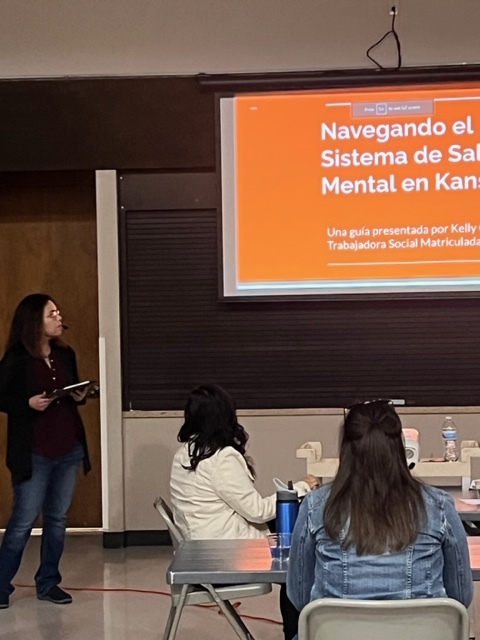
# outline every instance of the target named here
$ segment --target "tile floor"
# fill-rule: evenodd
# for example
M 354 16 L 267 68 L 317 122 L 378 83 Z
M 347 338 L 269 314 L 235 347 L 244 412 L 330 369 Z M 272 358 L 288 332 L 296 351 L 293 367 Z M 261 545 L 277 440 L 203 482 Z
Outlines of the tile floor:
M 131 547 L 124 549 L 103 549 L 101 536 L 97 534 L 68 536 L 61 567 L 63 578 L 62 587 L 73 595 L 74 601 L 69 605 L 59 605 L 37 600 L 33 586 L 33 577 L 37 568 L 40 537 L 32 537 L 27 547 L 20 570 L 15 579 L 16 590 L 10 599 L 10 608 L 0 611 L 0 640 L 161 640 L 170 605 L 169 591 L 164 577 L 172 554 L 172 547 Z M 278 607 L 278 592 L 276 586 L 273 593 L 257 598 L 246 598 L 242 602 L 239 610 L 245 617 L 245 621 L 257 640 L 282 640 L 283 636 Z M 212 608 L 187 607 L 182 615 L 176 640 L 238 640 L 227 622 Z M 268 620 L 255 620 L 245 616 L 261 617 Z
M 170 602 L 165 576 L 172 552 L 171 547 L 131 547 L 124 549 L 103 549 L 101 536 L 97 534 L 84 535 L 69 535 L 62 563 L 63 587 L 72 593 L 75 601 L 69 605 L 57 605 L 37 600 L 33 586 L 33 576 L 37 567 L 40 538 L 32 537 L 26 550 L 21 568 L 14 582 L 17 588 L 10 601 L 10 608 L 0 611 L 0 640 L 161 640 Z M 271 594 L 257 598 L 245 598 L 239 609 L 256 640 L 282 640 L 283 636 L 278 607 L 278 587 Z M 187 607 L 182 616 L 176 640 L 236 640 L 236 636 L 226 621 L 212 608 Z M 480 611 L 480 585 L 475 592 L 475 610 Z M 480 639 L 480 621 L 476 619 L 476 636 Z

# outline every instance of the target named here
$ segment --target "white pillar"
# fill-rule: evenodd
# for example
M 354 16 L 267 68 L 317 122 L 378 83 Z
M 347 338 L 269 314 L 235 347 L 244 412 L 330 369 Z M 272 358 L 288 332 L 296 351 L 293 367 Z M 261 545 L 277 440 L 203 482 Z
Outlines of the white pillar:
M 121 395 L 121 361 L 119 272 L 117 202 L 117 181 L 116 172 L 112 170 L 96 171 L 97 241 L 98 263 L 99 328 L 100 401 L 101 431 L 103 532 L 123 532 L 125 528 L 123 444 L 123 429 Z

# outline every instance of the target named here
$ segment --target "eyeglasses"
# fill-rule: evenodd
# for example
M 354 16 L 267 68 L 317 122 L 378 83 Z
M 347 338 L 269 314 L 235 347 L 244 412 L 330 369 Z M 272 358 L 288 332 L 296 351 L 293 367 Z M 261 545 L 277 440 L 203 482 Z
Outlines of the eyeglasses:
M 364 405 L 373 404 L 381 404 L 394 405 L 393 401 L 389 399 L 374 399 L 372 400 L 368 400 L 361 402 L 355 403 L 351 405 L 343 410 L 344 414 L 344 419 L 346 418 L 349 412 L 353 409 Z
M 47 317 L 49 318 L 53 318 L 57 317 L 61 315 L 61 313 L 59 309 L 54 309 L 49 313 Z

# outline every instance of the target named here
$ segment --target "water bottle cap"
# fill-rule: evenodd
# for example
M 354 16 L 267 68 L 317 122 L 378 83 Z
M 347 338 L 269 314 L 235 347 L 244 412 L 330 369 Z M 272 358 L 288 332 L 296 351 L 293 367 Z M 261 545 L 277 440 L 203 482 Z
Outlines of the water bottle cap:
M 298 494 L 296 490 L 295 489 L 293 490 L 278 490 L 276 494 L 276 498 L 278 502 L 294 502 L 298 501 Z

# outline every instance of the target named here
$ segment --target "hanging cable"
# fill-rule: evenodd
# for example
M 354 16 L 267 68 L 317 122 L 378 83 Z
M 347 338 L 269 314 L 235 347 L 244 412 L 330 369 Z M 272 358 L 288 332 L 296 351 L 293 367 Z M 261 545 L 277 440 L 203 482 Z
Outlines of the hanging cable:
M 397 10 L 396 6 L 392 6 L 391 10 L 392 14 L 392 18 L 391 27 L 389 31 L 383 35 L 384 36 L 366 50 L 366 56 L 380 69 L 384 70 L 386 68 L 380 64 L 374 57 L 370 55 L 370 52 L 380 45 L 388 36 L 392 35 L 394 39 L 396 44 L 397 56 L 397 64 L 395 68 L 397 70 L 401 69 L 402 62 L 401 43 L 397 32 L 395 28 L 395 23 L 397 15 Z

